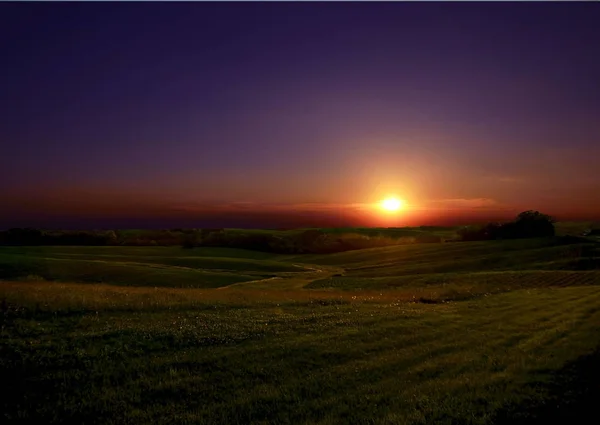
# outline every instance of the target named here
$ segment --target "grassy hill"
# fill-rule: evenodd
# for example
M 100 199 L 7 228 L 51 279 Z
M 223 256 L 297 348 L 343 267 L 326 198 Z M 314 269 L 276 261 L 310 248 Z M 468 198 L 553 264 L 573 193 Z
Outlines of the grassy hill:
M 400 286 L 386 282 L 414 281 L 422 281 L 423 276 L 456 274 L 454 281 L 469 273 L 479 273 L 477 278 L 482 279 L 489 271 L 507 271 L 556 270 L 571 271 L 596 270 L 600 262 L 600 251 L 597 244 L 581 238 L 555 237 L 555 238 L 435 244 L 416 244 L 359 250 L 323 255 L 281 255 L 229 248 L 198 248 L 189 250 L 173 247 L 0 247 L 0 279 L 41 279 L 50 281 L 102 283 L 145 286 L 214 287 L 273 278 L 287 279 L 302 276 L 307 272 L 325 268 L 341 276 L 329 279 L 325 276 L 307 288 L 375 288 Z M 312 272 L 303 284 L 308 285 L 313 279 Z
M 600 257 L 597 244 L 584 238 L 554 237 L 555 238 L 509 240 L 503 241 L 461 242 L 438 244 L 417 244 L 360 250 L 324 255 L 309 255 L 295 258 L 318 264 L 343 266 L 356 273 L 370 268 L 376 269 L 376 273 L 408 274 L 415 271 L 419 273 L 431 269 L 463 269 L 467 271 L 489 270 L 490 267 L 505 269 L 522 268 L 538 268 L 544 264 L 565 260 Z
M 584 239 L 559 237 L 543 239 L 403 245 L 323 255 L 280 255 L 228 248 L 128 247 L 0 247 L 0 365 L 3 423 L 182 424 L 280 423 L 469 424 L 546 423 L 551 420 L 583 422 L 595 412 L 600 359 L 600 291 L 599 244 Z
M 174 248 L 86 247 L 12 247 L 0 249 L 0 279 L 38 279 L 54 281 L 105 283 L 122 285 L 147 286 L 196 287 L 219 287 L 241 282 L 271 277 L 281 272 L 298 272 L 299 268 L 290 264 L 268 260 L 269 255 L 248 251 L 213 248 L 195 252 Z

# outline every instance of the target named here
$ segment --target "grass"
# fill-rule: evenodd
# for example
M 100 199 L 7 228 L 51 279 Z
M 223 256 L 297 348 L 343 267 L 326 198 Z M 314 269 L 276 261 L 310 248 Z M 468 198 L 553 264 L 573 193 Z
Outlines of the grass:
M 507 293 L 490 299 L 443 305 L 374 302 L 322 303 L 298 302 L 263 304 L 250 301 L 227 304 L 204 302 L 200 293 L 194 304 L 179 306 L 161 292 L 154 295 L 154 305 L 145 308 L 140 302 L 122 304 L 113 292 L 98 289 L 74 303 L 68 292 L 84 289 L 66 286 L 41 304 L 5 285 L 2 294 L 10 300 L 4 317 L 2 374 L 6 388 L 13 388 L 2 403 L 8 421 L 64 422 L 85 420 L 94 423 L 192 423 L 258 423 L 263 422 L 318 423 L 431 423 L 488 423 L 505 408 L 523 401 L 535 404 L 544 402 L 546 371 L 559 368 L 579 355 L 593 352 L 598 341 L 590 338 L 600 317 L 600 288 L 594 287 Z M 135 288 L 122 289 L 123 299 L 136 294 Z M 48 294 L 49 285 L 35 284 Z
M 581 422 L 591 413 L 598 395 L 600 348 L 600 271 L 574 267 L 580 259 L 596 258 L 597 244 L 550 239 L 546 240 L 429 244 L 373 249 L 326 255 L 278 256 L 235 250 L 114 247 L 25 247 L 0 249 L 0 271 L 6 280 L 0 283 L 0 374 L 5 395 L 1 400 L 3 423 L 180 424 L 290 423 L 309 424 L 355 423 L 360 424 L 467 424 L 542 423 L 561 417 Z M 34 274 L 45 280 L 26 278 Z
M 468 299 L 521 289 L 540 288 L 550 287 L 555 288 L 574 286 L 600 285 L 600 271 L 523 271 L 519 272 L 511 271 L 499 272 L 451 273 L 428 274 L 413 276 L 379 277 L 372 278 L 354 277 L 332 277 L 316 280 L 304 287 L 310 289 L 331 289 L 351 291 L 386 291 L 393 290 L 419 301 L 424 302 L 435 303 Z
M 424 244 L 397 246 L 345 252 L 326 255 L 305 256 L 304 260 L 317 264 L 343 266 L 354 274 L 367 276 L 398 275 L 460 271 L 470 272 L 491 270 L 540 269 L 539 265 L 554 262 L 558 261 L 573 260 L 574 265 L 583 258 L 594 258 L 600 255 L 598 245 L 591 242 L 570 241 L 559 238 L 550 238 L 546 239 L 531 239 L 500 241 L 446 243 L 442 244 Z
M 25 247 L 0 247 L 0 253 L 9 254 L 45 256 L 68 255 L 115 256 L 129 257 L 130 256 L 153 256 L 165 258 L 169 258 L 185 256 L 194 257 L 226 258 L 231 259 L 266 260 L 279 258 L 280 256 L 276 254 L 241 249 L 214 247 L 200 247 L 188 250 L 185 250 L 180 247 L 160 247 L 146 246 L 142 247 L 120 246 L 29 246 Z
M 22 279 L 32 275 L 50 281 L 84 282 L 139 286 L 208 287 L 219 287 L 241 282 L 273 277 L 282 272 L 294 273 L 302 270 L 291 264 L 262 259 L 252 251 L 230 250 L 230 257 L 226 257 L 222 248 L 194 250 L 186 250 L 170 248 L 90 247 L 13 247 L 0 249 L 0 279 Z M 212 257 L 203 256 L 202 253 L 216 256 Z

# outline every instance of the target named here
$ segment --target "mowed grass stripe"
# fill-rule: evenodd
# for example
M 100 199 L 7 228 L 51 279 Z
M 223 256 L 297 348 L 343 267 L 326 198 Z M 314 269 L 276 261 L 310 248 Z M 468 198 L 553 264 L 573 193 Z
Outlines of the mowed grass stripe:
M 307 289 L 330 288 L 349 290 L 363 290 L 368 289 L 377 290 L 438 287 L 446 291 L 453 289 L 464 292 L 471 288 L 479 292 L 489 291 L 494 292 L 517 289 L 558 286 L 577 286 L 596 285 L 600 284 L 600 271 L 551 271 L 531 270 L 524 271 L 481 272 L 473 273 L 440 273 L 419 275 L 367 278 L 363 277 L 341 276 L 315 280 L 306 286 Z
M 399 386 L 394 371 L 405 371 L 408 367 L 409 373 L 413 377 L 402 381 L 411 388 L 406 395 L 410 399 L 411 392 L 422 393 L 427 402 L 432 392 L 436 392 L 436 385 L 429 381 L 445 380 L 444 390 L 438 395 L 442 396 L 451 384 L 454 390 L 463 390 L 462 386 L 480 381 L 477 368 L 492 369 L 489 379 L 501 387 L 510 384 L 511 375 L 506 374 L 514 361 L 513 374 L 521 374 L 524 368 L 536 365 L 543 367 L 539 356 L 533 357 L 519 346 L 507 352 L 503 352 L 492 346 L 483 355 L 473 347 L 488 339 L 480 339 L 480 335 L 475 336 L 474 341 L 455 343 L 455 337 L 463 338 L 463 334 L 455 334 L 439 340 L 440 349 L 425 345 L 421 348 L 420 355 L 413 350 L 404 352 L 405 356 L 401 356 L 403 350 L 395 351 L 390 347 L 385 356 L 371 357 L 371 351 L 367 360 L 342 365 L 358 373 L 363 373 L 365 381 L 382 379 L 393 388 Z M 557 317 L 554 324 L 547 322 L 548 332 L 556 330 L 556 325 L 563 321 Z M 537 344 L 542 350 L 540 356 L 554 352 L 555 346 L 550 350 L 542 344 Z M 530 309 L 526 307 L 512 312 L 515 315 L 527 315 Z M 538 338 L 532 329 L 527 340 L 536 342 Z M 588 301 L 595 303 L 600 302 L 597 291 Z M 561 344 L 562 349 L 570 350 L 571 344 Z M 503 358 L 510 354 L 514 357 L 508 362 Z M 532 317 L 528 316 L 529 320 L 519 325 L 520 326 L 531 322 Z M 366 368 L 362 367 L 361 363 L 373 366 Z M 564 304 L 563 299 L 555 304 Z M 598 320 L 597 315 L 589 319 Z M 378 395 L 381 390 L 371 392 Z M 485 412 L 481 412 L 483 417 L 487 416 Z M 576 313 L 580 313 L 579 309 L 575 309 Z M 447 374 L 452 378 L 444 378 Z M 496 407 L 500 407 L 503 403 L 499 403 Z M 353 381 L 346 384 L 351 386 Z M 398 360 L 393 362 L 394 357 Z M 398 398 L 402 399 L 400 393 Z
M 201 423 L 255 423 L 259 422 L 328 423 L 384 423 L 387 419 L 399 423 L 490 423 L 494 414 L 508 403 L 543 400 L 546 389 L 531 384 L 544 381 L 547 372 L 596 348 L 600 340 L 595 328 L 599 318 L 600 287 L 574 287 L 570 288 L 522 290 L 464 302 L 439 305 L 360 303 L 333 305 L 272 305 L 272 309 L 251 307 L 211 309 L 211 301 L 206 302 L 207 308 L 155 313 L 142 307 L 128 315 L 100 310 L 99 315 L 83 313 L 86 320 L 69 321 L 69 332 L 57 338 L 56 323 L 23 316 L 19 323 L 20 335 L 30 335 L 38 342 L 29 346 L 10 341 L 11 353 L 18 345 L 24 366 L 40 361 L 54 365 L 63 355 L 73 359 L 61 371 L 62 381 L 54 381 L 56 395 L 43 402 L 34 387 L 28 387 L 30 400 L 19 406 L 28 420 L 51 410 L 64 420 L 78 415 L 102 414 L 111 421 L 167 423 L 183 416 Z M 522 344 L 508 344 L 515 331 L 527 336 Z M 46 385 L 54 375 L 37 375 L 37 385 Z M 565 338 L 552 341 L 552 329 L 565 334 Z M 561 327 L 567 311 L 573 317 L 568 327 Z M 94 338 L 83 338 L 93 332 Z
M 364 354 L 368 355 L 370 365 L 385 364 L 390 366 L 392 357 L 398 359 L 397 366 L 405 367 L 413 363 L 417 368 L 421 363 L 434 357 L 438 357 L 443 361 L 459 352 L 459 357 L 468 358 L 468 354 L 477 341 L 489 339 L 490 328 L 500 321 L 511 323 L 509 315 L 502 312 L 499 317 L 493 316 L 494 320 L 487 320 L 483 317 L 467 326 L 461 320 L 462 316 L 455 316 L 455 321 L 451 321 L 442 328 L 437 329 L 433 323 L 426 327 L 422 326 L 407 332 L 404 326 L 397 328 L 398 322 L 384 319 L 371 324 L 364 324 L 362 333 L 350 335 L 351 340 L 356 336 L 356 343 L 368 343 L 369 348 Z M 581 312 L 577 305 L 582 301 L 579 296 L 574 300 L 566 300 L 571 308 L 567 311 L 562 310 L 559 305 L 564 305 L 565 300 L 561 298 L 547 305 L 549 310 L 533 308 L 528 305 L 518 309 L 512 308 L 510 315 L 527 318 L 522 320 L 512 320 L 512 327 L 502 327 L 504 337 L 498 338 L 491 342 L 492 352 L 506 346 L 506 337 L 514 338 L 514 332 L 521 330 L 523 335 L 519 346 L 510 345 L 516 349 L 521 350 L 528 344 L 540 346 L 544 342 L 556 342 L 552 336 L 558 332 L 564 333 L 579 324 L 575 319 L 565 320 L 571 316 L 571 309 Z M 598 292 L 587 302 L 600 303 Z M 401 336 L 402 344 L 397 347 L 395 337 Z M 541 317 L 537 315 L 535 321 L 531 321 L 532 313 L 540 313 Z M 419 337 L 419 333 L 427 333 L 431 338 Z M 457 344 L 455 338 L 460 333 L 462 341 Z M 579 320 L 587 320 L 587 309 L 584 309 L 584 317 Z M 323 336 L 325 342 L 332 337 L 327 334 Z M 416 340 L 420 344 L 415 347 Z M 445 319 L 451 319 L 446 314 Z M 376 329 L 376 333 L 369 330 Z M 376 355 L 383 352 L 381 356 Z
M 387 364 L 380 358 L 372 358 L 368 354 L 365 361 L 372 364 L 381 369 L 377 374 L 374 374 L 372 369 L 367 370 L 363 368 L 363 373 L 357 375 L 357 368 L 353 368 L 353 364 L 347 364 L 343 365 L 342 370 L 347 371 L 349 368 L 351 377 L 353 378 L 344 384 L 340 384 L 340 388 L 353 388 L 357 381 L 361 381 L 363 380 L 369 382 L 374 380 L 376 381 L 381 377 L 387 377 L 395 375 L 395 371 L 396 367 L 392 366 L 391 368 L 386 366 L 383 370 L 381 367 L 382 364 Z M 422 357 L 426 358 L 436 366 L 432 367 L 439 372 L 440 369 L 446 369 L 446 365 L 441 366 L 436 363 L 436 358 L 435 353 L 430 350 L 424 350 L 423 352 L 424 356 Z M 420 372 L 428 368 L 421 368 L 417 370 L 417 376 L 415 379 L 414 384 L 420 383 L 422 383 L 424 379 L 428 377 L 440 379 L 435 373 L 426 373 L 424 374 Z M 354 405 L 356 409 L 360 404 L 360 399 L 358 399 L 356 404 L 347 402 L 343 403 L 343 400 L 339 400 L 340 397 L 339 394 L 334 391 L 331 392 L 335 394 L 331 397 L 331 404 L 335 405 L 339 404 L 346 405 Z M 391 393 L 398 397 L 397 391 L 398 381 L 397 377 L 393 379 L 393 383 L 395 387 L 395 391 Z M 449 351 L 443 347 L 437 351 L 442 353 L 446 353 Z M 330 371 L 328 369 L 322 373 L 323 375 L 328 376 L 330 375 Z M 412 382 L 403 379 L 402 382 L 404 384 L 413 384 Z M 394 400 L 389 398 L 388 402 L 393 406 L 394 404 Z M 464 359 L 464 354 L 457 357 L 459 360 Z M 381 391 L 373 391 L 372 394 L 381 394 Z M 412 361 L 412 355 L 405 357 L 410 361 Z M 343 348 L 348 349 L 348 345 L 342 344 Z M 425 394 L 428 394 L 431 390 L 429 387 L 429 391 L 425 391 Z M 375 396 L 373 402 L 376 402 L 377 397 Z M 357 342 L 353 341 L 352 346 Z M 302 383 L 304 381 L 300 380 L 298 382 Z M 315 385 L 315 387 L 320 387 L 319 385 Z M 398 400 L 395 400 L 396 404 L 398 403 Z M 331 339 L 325 339 L 324 344 L 327 340 Z M 315 381 L 319 382 L 320 378 Z M 378 384 L 375 388 L 379 388 Z M 319 399 L 323 399 L 320 395 Z M 464 349 L 464 344 L 461 344 L 463 347 Z M 332 358 L 329 355 L 328 358 Z M 467 367 L 471 367 L 468 364 Z M 327 409 L 327 404 L 325 404 L 325 405 Z M 407 404 L 405 407 L 409 407 Z M 468 347 L 466 350 L 469 351 Z

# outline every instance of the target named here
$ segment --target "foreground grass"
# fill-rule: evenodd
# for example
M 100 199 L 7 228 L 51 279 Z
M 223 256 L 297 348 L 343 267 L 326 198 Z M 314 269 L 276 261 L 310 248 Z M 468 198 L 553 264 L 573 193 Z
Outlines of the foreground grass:
M 434 244 L 371 249 L 327 255 L 284 256 L 224 248 L 183 249 L 160 247 L 0 247 L 0 304 L 0 375 L 2 379 L 2 423 L 172 424 L 177 423 L 334 423 L 443 424 L 542 423 L 563 414 L 572 421 L 592 412 L 600 377 L 600 284 L 598 245 L 578 239 L 553 238 L 536 240 Z
M 391 295 L 374 298 L 308 291 L 286 298 L 284 293 L 243 290 L 204 290 L 6 282 L 1 285 L 2 317 L 0 372 L 6 394 L 2 399 L 3 423 L 304 423 L 383 423 L 406 424 L 445 423 L 494 423 L 520 416 L 529 422 L 540 412 L 534 407 L 556 403 L 550 379 L 561 369 L 599 347 L 600 288 L 595 286 L 519 290 L 462 302 L 431 304 L 410 303 Z

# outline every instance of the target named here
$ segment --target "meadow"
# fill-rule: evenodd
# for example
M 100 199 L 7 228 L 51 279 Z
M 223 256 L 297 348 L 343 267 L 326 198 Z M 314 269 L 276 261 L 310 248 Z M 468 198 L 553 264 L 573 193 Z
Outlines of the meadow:
M 545 423 L 550 419 L 582 421 L 594 412 L 600 374 L 600 244 L 592 238 L 561 236 L 550 238 L 496 241 L 405 244 L 326 254 L 281 254 L 219 247 L 103 246 L 0 246 L 0 375 L 2 379 L 2 423 L 181 424 L 287 423 L 312 424 L 354 423 L 361 424 L 468 424 Z

